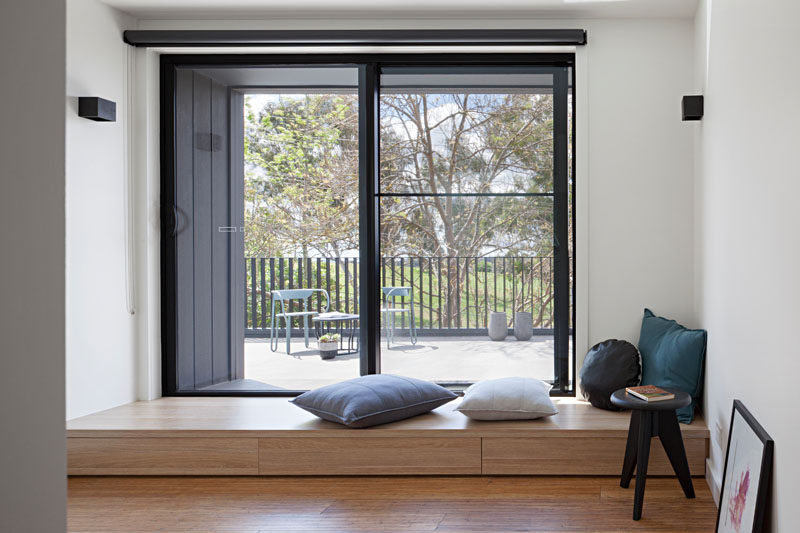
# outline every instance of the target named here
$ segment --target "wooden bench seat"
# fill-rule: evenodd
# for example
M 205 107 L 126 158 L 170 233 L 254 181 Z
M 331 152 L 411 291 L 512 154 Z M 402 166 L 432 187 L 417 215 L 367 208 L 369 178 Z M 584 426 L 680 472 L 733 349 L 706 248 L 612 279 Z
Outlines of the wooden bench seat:
M 167 398 L 130 404 L 67 422 L 69 475 L 410 475 L 431 474 L 620 475 L 630 414 L 597 410 L 587 403 L 569 398 L 556 399 L 559 415 L 532 421 L 483 422 L 470 420 L 454 410 L 459 399 L 428 414 L 373 428 L 354 430 L 321 420 L 289 403 L 287 398 Z M 681 425 L 690 468 L 694 476 L 704 475 L 710 433 L 700 417 L 690 425 Z M 661 447 L 653 443 L 649 475 L 672 475 L 671 468 Z

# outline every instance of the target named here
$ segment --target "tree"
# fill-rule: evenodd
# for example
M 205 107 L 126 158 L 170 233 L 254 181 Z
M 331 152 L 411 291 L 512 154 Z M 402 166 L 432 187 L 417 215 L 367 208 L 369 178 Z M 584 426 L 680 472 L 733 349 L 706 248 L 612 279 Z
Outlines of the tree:
M 382 256 L 468 257 L 505 256 L 551 256 L 553 241 L 552 211 L 553 167 L 553 95 L 515 92 L 382 92 L 380 100 L 380 180 L 382 196 L 380 206 Z M 277 95 L 260 102 L 248 100 L 245 137 L 246 253 L 258 256 L 335 257 L 358 248 L 358 104 L 356 94 Z M 445 268 L 443 273 L 450 288 L 450 302 L 440 308 L 456 310 L 459 298 L 455 288 L 464 286 L 465 269 Z M 474 196 L 478 193 L 501 193 L 493 196 Z M 512 271 L 523 267 L 512 264 Z
M 251 98 L 246 101 L 245 142 L 245 250 L 248 255 L 266 257 L 296 256 L 307 257 L 311 255 L 338 257 L 344 251 L 358 248 L 358 135 L 357 96 L 352 94 L 306 94 L 302 95 L 281 95 L 270 99 L 259 109 L 255 109 Z
M 493 255 L 522 255 L 545 256 L 552 254 L 552 198 L 548 196 L 457 196 L 461 194 L 490 193 L 517 194 L 552 192 L 553 183 L 552 95 L 539 94 L 483 94 L 463 93 L 430 94 L 414 92 L 381 95 L 381 183 L 383 192 L 404 194 L 384 197 L 381 203 L 381 242 L 383 255 L 474 257 Z M 458 287 L 464 286 L 467 269 L 455 267 L 443 270 L 449 286 L 446 311 L 464 307 Z M 549 291 L 542 296 L 547 300 L 553 293 Z M 513 270 L 522 269 L 522 265 L 513 265 Z
M 552 204 L 550 198 L 496 196 L 488 197 L 461 196 L 457 194 L 490 193 L 519 194 L 552 192 L 552 97 L 548 95 L 520 94 L 383 94 L 381 101 L 381 180 L 383 192 L 416 195 L 390 197 L 382 203 L 382 227 L 384 252 L 394 254 L 441 254 L 449 256 L 474 256 L 517 252 L 545 254 L 552 250 L 552 220 Z

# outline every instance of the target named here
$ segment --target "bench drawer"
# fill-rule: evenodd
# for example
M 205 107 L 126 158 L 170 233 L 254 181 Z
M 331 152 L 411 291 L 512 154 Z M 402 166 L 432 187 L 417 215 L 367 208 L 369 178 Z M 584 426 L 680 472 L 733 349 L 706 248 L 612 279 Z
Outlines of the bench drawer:
M 259 438 L 259 475 L 349 475 L 372 474 L 395 475 L 430 474 L 481 474 L 481 438 L 408 438 L 362 437 L 349 438 L 340 437 L 306 438 Z
M 169 437 L 147 438 L 81 438 L 69 437 L 68 442 L 68 474 L 73 475 L 256 475 L 258 471 L 258 446 L 256 438 L 176 438 Z
M 595 437 L 591 438 L 569 437 L 543 437 L 541 438 L 484 438 L 482 454 L 483 464 L 483 474 L 573 475 L 620 475 L 626 443 L 626 437 Z M 685 438 L 684 443 L 691 473 L 695 476 L 705 475 L 706 439 L 698 438 Z M 658 438 L 654 438 L 651 443 L 651 450 L 648 465 L 648 474 L 657 475 L 675 475 Z

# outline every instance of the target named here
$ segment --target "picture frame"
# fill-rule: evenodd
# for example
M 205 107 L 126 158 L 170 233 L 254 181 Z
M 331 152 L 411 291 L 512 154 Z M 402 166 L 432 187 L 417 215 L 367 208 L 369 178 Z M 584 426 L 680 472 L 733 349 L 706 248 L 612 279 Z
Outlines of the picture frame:
M 734 400 L 728 437 L 728 441 L 720 495 L 716 527 L 716 533 L 761 533 L 763 528 L 772 469 L 774 441 L 740 400 Z

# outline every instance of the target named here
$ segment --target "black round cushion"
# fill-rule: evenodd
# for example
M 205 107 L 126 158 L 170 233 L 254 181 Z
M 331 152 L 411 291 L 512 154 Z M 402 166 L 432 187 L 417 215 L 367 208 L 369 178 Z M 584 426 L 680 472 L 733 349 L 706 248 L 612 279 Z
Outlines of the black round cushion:
M 617 411 L 621 409 L 611 403 L 610 397 L 613 392 L 621 388 L 639 385 L 641 378 L 641 364 L 639 350 L 632 344 L 623 340 L 609 339 L 593 346 L 587 354 L 580 372 L 581 388 L 584 395 L 593 406 L 604 409 Z

